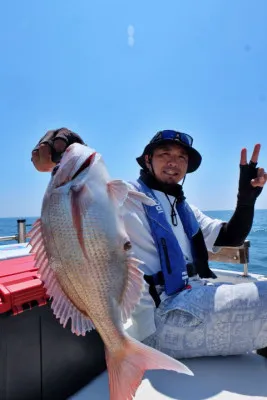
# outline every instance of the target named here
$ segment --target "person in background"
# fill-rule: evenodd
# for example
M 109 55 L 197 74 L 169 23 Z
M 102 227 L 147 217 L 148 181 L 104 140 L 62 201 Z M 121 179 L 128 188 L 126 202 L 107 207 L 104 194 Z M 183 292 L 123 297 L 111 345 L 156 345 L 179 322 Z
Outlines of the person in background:
M 228 222 L 210 218 L 194 206 L 187 204 L 183 189 L 183 185 L 186 175 L 195 172 L 199 167 L 203 158 L 193 146 L 193 139 L 190 135 L 172 130 L 164 130 L 157 133 L 147 145 L 137 161 L 141 168 L 138 180 L 129 184 L 154 199 L 157 205 L 150 207 L 125 206 L 123 215 L 126 229 L 131 241 L 134 255 L 145 263 L 139 267 L 144 271 L 145 292 L 131 317 L 131 323 L 127 330 L 130 335 L 150 346 L 162 351 L 175 358 L 240 354 L 257 349 L 260 354 L 267 356 L 267 282 L 244 283 L 235 285 L 216 283 L 216 275 L 210 270 L 208 260 L 208 251 L 216 252 L 221 246 L 238 246 L 243 243 L 250 231 L 253 222 L 255 202 L 267 181 L 267 174 L 263 168 L 256 168 L 261 146 L 256 144 L 249 164 L 247 160 L 247 149 L 241 149 L 240 174 L 236 209 Z M 37 171 L 52 171 L 66 148 L 74 142 L 85 144 L 80 136 L 65 128 L 48 131 L 32 151 L 32 161 Z

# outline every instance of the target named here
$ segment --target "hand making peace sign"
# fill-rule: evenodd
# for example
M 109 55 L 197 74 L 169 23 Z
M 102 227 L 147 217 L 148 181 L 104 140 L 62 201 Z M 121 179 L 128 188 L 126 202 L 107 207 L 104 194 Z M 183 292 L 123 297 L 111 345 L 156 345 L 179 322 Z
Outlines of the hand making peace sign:
M 251 181 L 251 185 L 254 187 L 263 187 L 265 184 L 267 180 L 267 174 L 264 169 L 265 168 L 258 168 L 257 171 L 257 176 L 253 179 Z M 261 146 L 260 144 L 256 144 L 254 148 L 252 156 L 250 161 L 250 165 L 255 168 L 258 162 L 259 153 L 260 153 Z M 247 149 L 243 148 L 241 152 L 241 158 L 240 165 L 247 165 Z
M 261 192 L 267 180 L 267 174 L 263 168 L 257 168 L 257 166 L 261 145 L 260 144 L 256 144 L 253 151 L 252 156 L 249 163 L 247 163 L 247 149 L 245 148 L 241 149 L 240 170 L 239 189 L 238 196 L 238 200 L 240 204 L 245 205 L 253 205 Z

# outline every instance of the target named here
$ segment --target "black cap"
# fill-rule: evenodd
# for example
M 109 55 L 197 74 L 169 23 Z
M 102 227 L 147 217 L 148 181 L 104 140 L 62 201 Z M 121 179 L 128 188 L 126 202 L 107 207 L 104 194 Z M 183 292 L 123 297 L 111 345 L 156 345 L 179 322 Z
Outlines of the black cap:
M 138 163 L 143 169 L 147 169 L 145 161 L 145 155 L 152 154 L 154 149 L 167 143 L 175 143 L 183 147 L 187 151 L 188 157 L 188 166 L 187 173 L 193 172 L 197 170 L 201 164 L 202 158 L 200 154 L 197 150 L 192 147 L 193 138 L 187 134 L 176 131 L 170 130 L 161 131 L 156 134 L 145 148 L 142 155 L 137 158 L 136 159 Z

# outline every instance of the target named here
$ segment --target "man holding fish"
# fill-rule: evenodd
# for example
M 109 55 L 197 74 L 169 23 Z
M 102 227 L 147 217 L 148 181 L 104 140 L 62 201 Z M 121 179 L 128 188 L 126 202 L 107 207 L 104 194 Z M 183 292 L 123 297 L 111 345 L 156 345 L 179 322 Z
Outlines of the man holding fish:
M 193 146 L 193 139 L 190 135 L 172 130 L 164 130 L 157 133 L 150 141 L 137 161 L 141 168 L 140 176 L 136 182 L 128 183 L 128 190 L 140 193 L 153 200 L 151 204 L 136 197 L 124 202 L 121 212 L 133 255 L 143 262 L 138 267 L 144 274 L 145 289 L 140 301 L 131 313 L 131 322 L 126 332 L 136 339 L 177 359 L 190 357 L 241 354 L 250 351 L 267 347 L 267 282 L 247 283 L 236 285 L 216 284 L 216 276 L 210 269 L 208 263 L 208 251 L 214 251 L 221 246 L 237 246 L 243 243 L 250 231 L 253 221 L 255 203 L 267 180 L 267 174 L 263 168 L 256 168 L 261 146 L 256 144 L 250 159 L 247 163 L 247 150 L 242 148 L 240 163 L 240 175 L 236 209 L 228 222 L 210 218 L 186 202 L 182 184 L 187 174 L 196 171 L 202 160 L 201 155 Z M 38 171 L 52 171 L 56 175 L 54 168 L 68 148 L 74 143 L 85 144 L 80 136 L 65 128 L 48 131 L 32 152 L 32 162 Z

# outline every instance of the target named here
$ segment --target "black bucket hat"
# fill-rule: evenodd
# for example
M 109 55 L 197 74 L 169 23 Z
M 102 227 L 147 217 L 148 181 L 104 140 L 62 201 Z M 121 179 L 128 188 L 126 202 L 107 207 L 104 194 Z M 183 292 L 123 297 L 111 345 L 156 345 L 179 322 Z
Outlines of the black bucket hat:
M 201 164 L 202 158 L 200 154 L 197 150 L 192 147 L 193 142 L 193 138 L 189 135 L 184 133 L 172 130 L 163 130 L 156 134 L 145 148 L 142 155 L 136 159 L 138 163 L 143 169 L 147 169 L 145 161 L 145 155 L 152 154 L 153 150 L 158 147 L 166 143 L 174 142 L 185 148 L 188 154 L 188 165 L 187 174 L 196 171 Z

